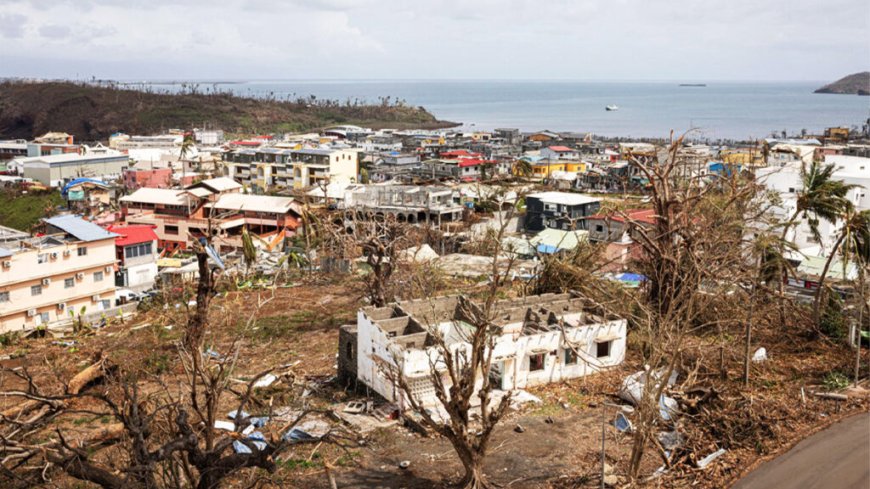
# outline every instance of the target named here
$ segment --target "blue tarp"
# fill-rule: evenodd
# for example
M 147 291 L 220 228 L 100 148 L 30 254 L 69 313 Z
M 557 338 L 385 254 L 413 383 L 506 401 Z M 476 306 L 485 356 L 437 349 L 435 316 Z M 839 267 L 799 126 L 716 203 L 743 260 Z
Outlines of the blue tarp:
M 623 273 L 616 276 L 617 279 L 621 281 L 634 282 L 641 282 L 646 280 L 645 276 L 639 274 L 627 273 Z
M 536 248 L 538 252 L 545 254 L 553 254 L 559 251 L 559 248 L 558 248 L 554 246 L 543 244 L 539 244 Z
M 68 189 L 74 186 L 78 185 L 82 183 L 91 183 L 100 186 L 104 188 L 109 188 L 109 186 L 103 181 L 91 178 L 78 178 L 71 181 L 63 187 L 62 192 L 62 197 L 67 197 Z

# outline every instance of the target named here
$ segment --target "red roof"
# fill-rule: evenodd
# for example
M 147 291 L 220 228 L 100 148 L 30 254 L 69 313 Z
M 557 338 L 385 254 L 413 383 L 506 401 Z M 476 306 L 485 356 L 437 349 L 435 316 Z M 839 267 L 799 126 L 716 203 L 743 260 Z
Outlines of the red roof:
M 260 146 L 262 142 L 258 141 L 244 141 L 236 140 L 238 141 L 233 141 L 229 144 L 239 146 Z
M 620 214 L 615 213 L 610 215 L 598 214 L 589 217 L 588 219 L 600 219 L 611 220 L 617 222 L 625 222 L 626 218 L 623 215 L 627 216 L 628 220 L 650 224 L 655 224 L 655 211 L 652 209 L 636 209 L 626 211 Z
M 440 157 L 444 158 L 459 157 L 478 157 L 481 155 L 478 153 L 473 153 L 463 149 L 461 150 L 455 150 L 443 152 L 440 153 Z
M 126 246 L 130 245 L 150 242 L 158 239 L 153 226 L 149 225 L 130 225 L 128 226 L 111 226 L 107 227 L 108 231 L 119 235 L 116 239 L 116 246 Z
M 571 148 L 564 146 L 550 146 L 549 149 L 558 152 L 574 152 L 575 150 Z

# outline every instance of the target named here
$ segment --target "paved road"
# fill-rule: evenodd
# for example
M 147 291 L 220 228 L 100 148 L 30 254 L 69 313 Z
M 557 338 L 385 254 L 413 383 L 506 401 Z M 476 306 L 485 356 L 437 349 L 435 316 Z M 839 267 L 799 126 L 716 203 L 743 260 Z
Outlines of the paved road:
M 800 442 L 789 451 L 775 459 L 764 464 L 734 485 L 731 489 L 870 489 L 870 413 L 863 413 L 846 419 Z

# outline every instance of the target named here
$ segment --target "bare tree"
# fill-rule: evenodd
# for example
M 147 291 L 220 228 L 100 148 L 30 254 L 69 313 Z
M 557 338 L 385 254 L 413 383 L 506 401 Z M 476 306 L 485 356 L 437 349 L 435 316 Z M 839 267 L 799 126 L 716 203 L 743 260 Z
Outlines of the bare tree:
M 425 425 L 450 442 L 465 470 L 460 486 L 476 489 L 491 487 L 483 471 L 483 463 L 488 452 L 491 436 L 510 406 L 512 392 L 502 393 L 499 399 L 493 391 L 498 388 L 491 377 L 493 353 L 496 339 L 501 335 L 501 328 L 497 323 L 496 301 L 512 268 L 514 259 L 503 254 L 497 246 L 489 269 L 489 282 L 478 302 L 466 296 L 460 296 L 452 329 L 460 338 L 459 342 L 450 342 L 436 324 L 427 325 L 433 354 L 430 358 L 428 381 L 434 389 L 434 394 L 447 417 L 442 419 L 426 409 L 404 372 L 400 354 L 394 354 L 394 365 L 385 367 L 385 373 L 399 387 L 402 397 L 422 419 Z M 500 243 L 516 208 L 499 215 L 498 230 L 495 237 L 496 243 Z
M 6 388 L 0 394 L 4 398 L 21 400 L 21 404 L 0 413 L 0 480 L 5 487 L 30 487 L 43 479 L 49 470 L 58 469 L 71 477 L 109 489 L 195 488 L 210 489 L 221 487 L 228 478 L 247 468 L 259 468 L 271 473 L 277 469 L 276 457 L 298 443 L 336 443 L 343 446 L 347 438 L 335 429 L 310 437 L 288 437 L 289 431 L 314 413 L 303 405 L 280 419 L 273 412 L 271 403 L 258 398 L 254 385 L 275 369 L 261 372 L 239 389 L 229 382 L 235 374 L 240 350 L 238 337 L 224 356 L 202 351 L 202 344 L 209 321 L 210 301 L 216 290 L 214 276 L 203 244 L 196 249 L 201 272 L 197 284 L 197 306 L 188 321 L 184 339 L 177 346 L 187 381 L 173 388 L 155 378 L 147 389 L 142 374 L 102 358 L 75 376 L 60 389 L 44 386 L 26 370 L 2 369 L 3 385 L 20 384 L 21 388 Z M 71 417 L 84 413 L 99 418 L 111 418 L 114 423 L 73 440 L 68 428 Z M 292 399 L 299 399 L 304 385 L 289 366 L 278 372 Z M 236 406 L 232 426 L 229 430 L 217 428 L 218 412 L 227 405 Z M 260 306 L 270 299 L 261 300 L 248 319 L 247 326 L 252 326 Z M 247 435 L 252 425 L 266 433 L 257 439 Z M 259 420 L 245 413 L 245 409 L 265 412 Z M 236 314 L 227 313 L 226 321 L 236 321 Z

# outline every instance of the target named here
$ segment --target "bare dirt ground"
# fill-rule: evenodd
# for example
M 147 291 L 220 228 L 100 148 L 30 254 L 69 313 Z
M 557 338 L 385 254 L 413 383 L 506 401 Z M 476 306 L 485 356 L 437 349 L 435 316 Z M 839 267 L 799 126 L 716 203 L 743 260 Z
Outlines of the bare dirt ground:
M 724 446 L 729 452 L 704 470 L 688 468 L 688 464 L 646 484 L 651 487 L 724 487 L 761 462 L 783 452 L 794 442 L 846 415 L 869 410 L 867 398 L 858 393 L 842 404 L 799 393 L 801 388 L 815 386 L 833 369 L 848 371 L 853 351 L 827 342 L 819 343 L 780 331 L 760 329 L 756 344 L 768 346 L 770 361 L 753 366 L 752 388 L 746 393 L 739 388 L 741 340 L 731 338 L 725 359 L 727 380 L 720 380 L 721 372 L 696 372 L 700 383 L 719 386 L 721 405 L 686 416 L 687 431 L 692 437 L 683 458 L 689 463 Z M 363 293 L 355 278 L 342 280 L 310 281 L 296 287 L 262 291 L 231 292 L 214 300 L 210 330 L 206 342 L 215 351 L 226 355 L 238 346 L 237 378 L 245 379 L 274 366 L 294 364 L 298 374 L 320 382 L 309 400 L 324 407 L 361 397 L 332 384 L 321 382 L 335 375 L 338 326 L 354 321 Z M 613 408 L 603 406 L 604 401 L 617 402 L 615 395 L 622 378 L 640 368 L 636 354 L 630 353 L 625 365 L 603 374 L 529 390 L 544 401 L 511 414 L 495 434 L 485 469 L 491 480 L 506 488 L 598 487 L 602 422 L 614 418 Z M 323 464 L 328 463 L 342 488 L 424 488 L 443 487 L 459 478 L 461 469 L 447 440 L 421 437 L 401 427 L 389 427 L 367 436 L 364 444 L 345 453 L 323 445 L 314 453 L 311 446 L 288 453 L 275 474 L 251 471 L 234 481 L 233 487 L 328 487 Z M 44 386 L 59 386 L 102 354 L 129 370 L 141 372 L 146 390 L 172 389 L 184 375 L 175 350 L 184 322 L 184 307 L 171 307 L 148 312 L 122 324 L 113 324 L 91 335 L 75 337 L 73 345 L 61 345 L 49 338 L 21 341 L 0 347 L 0 355 L 11 355 L 2 365 L 27 368 Z M 607 462 L 623 477 L 632 439 L 608 425 L 606 430 Z M 722 340 L 710 334 L 699 334 L 692 342 L 686 356 L 712 354 Z M 108 418 L 83 415 L 64 426 L 74 433 L 92 430 L 109 422 Z M 652 451 L 644 458 L 642 474 L 650 475 L 663 463 Z M 49 487 L 84 487 L 81 483 L 56 475 Z M 3 376 L 2 389 L 16 388 L 16 380 Z M 716 418 L 714 409 L 733 409 L 735 413 Z M 398 469 L 399 461 L 410 461 L 409 469 Z M 13 401 L 0 398 L 0 411 Z M 275 391 L 275 403 L 282 402 L 282 393 Z M 521 434 L 514 430 L 518 423 L 526 429 Z

